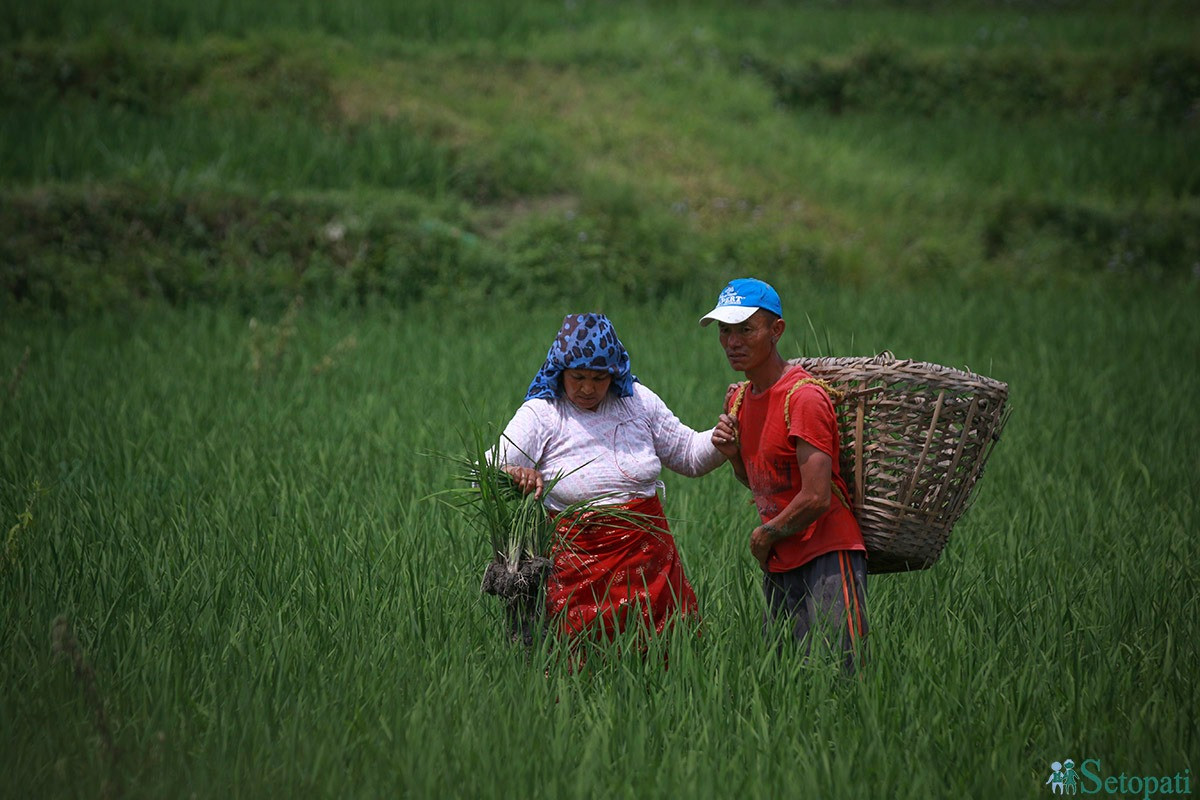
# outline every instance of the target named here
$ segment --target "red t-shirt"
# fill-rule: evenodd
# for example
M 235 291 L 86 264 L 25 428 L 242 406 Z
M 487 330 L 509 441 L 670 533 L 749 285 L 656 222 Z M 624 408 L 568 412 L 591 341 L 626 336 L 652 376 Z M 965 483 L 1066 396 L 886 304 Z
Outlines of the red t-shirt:
M 794 440 L 801 439 L 830 457 L 832 462 L 831 502 L 828 511 L 808 527 L 777 543 L 772 550 L 767 566 L 770 572 L 783 572 L 799 567 L 816 557 L 837 550 L 866 550 L 860 528 L 853 514 L 837 495 L 849 499 L 847 487 L 840 473 L 840 438 L 833 404 L 825 390 L 814 384 L 803 385 L 790 394 L 790 427 L 785 423 L 784 402 L 797 381 L 812 377 L 798 365 L 792 367 L 766 392 L 757 395 L 749 388 L 745 391 L 737 418 L 742 456 L 757 509 L 763 522 L 769 522 L 797 495 L 802 484 Z M 732 393 L 726 407 L 732 404 Z

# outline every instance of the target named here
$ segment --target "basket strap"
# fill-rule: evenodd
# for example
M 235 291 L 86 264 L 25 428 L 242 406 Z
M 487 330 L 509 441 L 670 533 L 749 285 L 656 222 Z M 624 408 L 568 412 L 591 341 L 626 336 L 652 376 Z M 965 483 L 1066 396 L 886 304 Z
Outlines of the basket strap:
M 790 398 L 795 391 L 802 386 L 811 384 L 820 386 L 829 396 L 832 403 L 836 406 L 845 396 L 845 392 L 837 389 L 828 383 L 820 379 L 814 378 L 806 378 L 798 381 L 792 386 L 785 397 L 784 410 L 785 423 L 786 427 L 790 429 Z
M 734 395 L 733 401 L 730 408 L 729 415 L 734 422 L 736 422 L 738 414 L 746 393 L 748 390 L 750 383 L 748 380 L 740 383 Z

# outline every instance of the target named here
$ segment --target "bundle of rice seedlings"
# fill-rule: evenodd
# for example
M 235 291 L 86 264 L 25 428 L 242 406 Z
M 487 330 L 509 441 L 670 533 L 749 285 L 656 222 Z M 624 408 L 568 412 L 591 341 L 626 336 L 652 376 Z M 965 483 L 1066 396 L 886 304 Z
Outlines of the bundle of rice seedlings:
M 438 493 L 437 497 L 468 518 L 474 528 L 482 533 L 490 548 L 491 558 L 484 571 L 480 591 L 499 597 L 504 603 L 507 628 L 511 639 L 531 646 L 542 630 L 545 581 L 552 564 L 550 556 L 556 536 L 556 525 L 564 515 L 578 513 L 581 509 L 573 507 L 553 516 L 538 497 L 523 494 L 512 478 L 498 462 L 498 436 L 489 436 L 475 427 L 464 439 L 465 454 L 443 456 L 459 468 L 458 478 L 464 485 Z M 555 479 L 544 483 L 542 498 L 554 487 Z

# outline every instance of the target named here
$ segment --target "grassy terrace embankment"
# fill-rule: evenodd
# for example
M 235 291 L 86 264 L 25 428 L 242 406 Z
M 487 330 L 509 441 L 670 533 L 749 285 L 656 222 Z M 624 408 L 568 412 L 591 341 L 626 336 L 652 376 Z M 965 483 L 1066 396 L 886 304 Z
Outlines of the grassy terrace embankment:
M 1192 18 L 1179 7 L 1150 14 L 1114 3 L 1093 8 L 843 9 L 824 6 L 725 8 L 555 6 L 536 4 L 511 8 L 507 23 L 468 4 L 457 14 L 419 7 L 404 24 L 384 14 L 370 31 L 358 24 L 378 8 L 346 3 L 341 28 L 315 6 L 268 24 L 253 4 L 226 17 L 195 10 L 103 17 L 104 4 L 79 8 L 100 30 L 51 15 L 8 16 L 9 40 L 0 48 L 4 301 L 58 308 L 97 308 L 159 296 L 172 301 L 283 298 L 299 293 L 354 302 L 377 296 L 406 301 L 441 288 L 484 295 L 578 296 L 600 283 L 621 294 L 660 299 L 689 283 L 754 271 L 834 282 L 950 280 L 1085 281 L 1107 272 L 1154 280 L 1192 279 L 1200 259 L 1197 144 L 1200 61 Z

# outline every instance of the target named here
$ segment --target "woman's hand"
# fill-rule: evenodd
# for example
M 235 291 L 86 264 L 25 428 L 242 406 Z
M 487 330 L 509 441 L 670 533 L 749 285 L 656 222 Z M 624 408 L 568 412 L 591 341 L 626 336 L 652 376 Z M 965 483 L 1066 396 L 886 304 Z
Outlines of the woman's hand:
M 713 431 L 711 440 L 714 447 L 728 459 L 732 459 L 739 455 L 739 441 L 736 421 L 727 414 L 721 414 L 718 423 Z
M 543 491 L 543 479 L 541 473 L 536 469 L 527 467 L 505 466 L 505 470 L 512 478 L 522 493 L 527 495 L 533 493 L 536 498 L 540 499 Z

